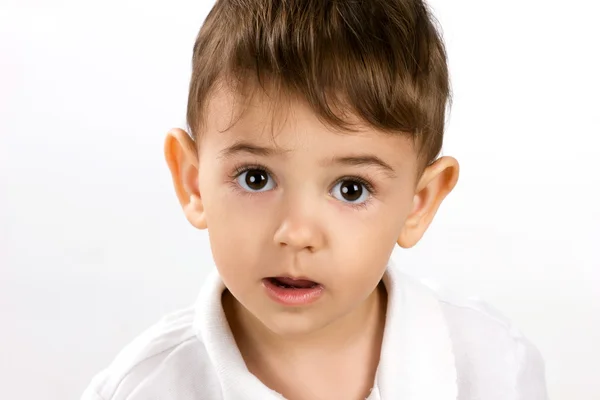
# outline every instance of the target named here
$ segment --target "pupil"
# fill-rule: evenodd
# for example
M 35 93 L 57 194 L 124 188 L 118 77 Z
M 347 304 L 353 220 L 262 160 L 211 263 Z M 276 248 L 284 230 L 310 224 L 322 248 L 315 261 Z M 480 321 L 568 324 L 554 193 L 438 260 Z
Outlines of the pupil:
M 342 194 L 345 199 L 349 201 L 354 201 L 360 198 L 362 191 L 362 186 L 355 182 L 350 181 L 346 181 L 346 182 L 342 184 L 341 189 Z
M 263 171 L 257 170 L 249 170 L 246 175 L 245 179 L 246 183 L 250 188 L 254 190 L 258 190 L 262 189 L 265 185 L 267 181 L 266 175 Z

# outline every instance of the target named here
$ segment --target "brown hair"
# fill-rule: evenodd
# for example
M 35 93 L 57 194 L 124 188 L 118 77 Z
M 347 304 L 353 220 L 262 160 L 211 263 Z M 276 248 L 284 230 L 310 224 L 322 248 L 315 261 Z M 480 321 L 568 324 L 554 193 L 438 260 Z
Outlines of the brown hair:
M 352 129 L 343 112 L 348 111 L 368 125 L 385 132 L 411 135 L 418 147 L 419 155 L 425 165 L 437 159 L 442 145 L 446 107 L 450 99 L 450 86 L 444 45 L 430 12 L 422 0 L 217 0 L 200 30 L 193 49 L 192 70 L 188 101 L 187 124 L 193 138 L 197 140 L 211 92 L 222 78 L 241 85 L 238 93 L 243 93 L 244 83 L 257 82 L 264 88 L 263 81 L 275 87 L 271 92 L 299 96 L 306 101 L 323 122 L 342 129 Z

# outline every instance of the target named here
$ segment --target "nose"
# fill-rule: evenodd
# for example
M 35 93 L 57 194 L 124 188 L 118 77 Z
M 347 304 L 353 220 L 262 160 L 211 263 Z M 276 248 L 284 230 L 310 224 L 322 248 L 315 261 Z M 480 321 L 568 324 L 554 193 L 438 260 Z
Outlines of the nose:
M 325 245 L 325 235 L 318 221 L 316 210 L 305 209 L 304 211 L 296 208 L 287 212 L 281 222 L 274 236 L 274 240 L 277 245 L 282 247 L 286 247 L 294 251 L 299 251 L 306 250 L 314 253 Z

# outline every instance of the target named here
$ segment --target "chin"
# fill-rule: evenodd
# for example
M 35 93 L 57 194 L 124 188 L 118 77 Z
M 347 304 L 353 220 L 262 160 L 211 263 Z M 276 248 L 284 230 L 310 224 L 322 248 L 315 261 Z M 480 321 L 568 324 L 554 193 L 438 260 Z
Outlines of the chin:
M 327 323 L 323 321 L 319 321 L 319 319 L 309 313 L 298 313 L 290 312 L 283 315 L 275 315 L 264 318 L 260 318 L 265 327 L 275 334 L 281 337 L 290 338 L 300 337 L 312 334 L 327 325 Z

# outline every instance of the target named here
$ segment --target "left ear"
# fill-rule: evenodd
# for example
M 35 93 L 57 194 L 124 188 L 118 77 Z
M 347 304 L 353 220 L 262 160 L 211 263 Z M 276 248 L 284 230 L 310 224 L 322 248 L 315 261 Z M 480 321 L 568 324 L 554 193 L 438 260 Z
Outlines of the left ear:
M 404 226 L 397 242 L 402 248 L 409 248 L 414 246 L 422 237 L 432 221 L 440 205 L 444 199 L 453 189 L 458 181 L 459 171 L 459 165 L 457 160 L 452 157 L 445 156 L 440 158 L 425 169 L 417 185 L 416 192 L 413 201 L 413 209 L 405 221 Z

